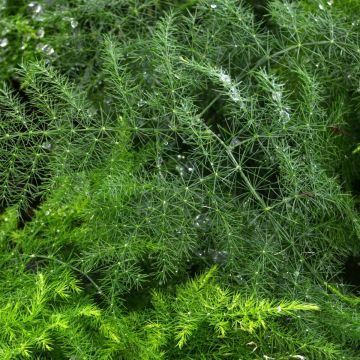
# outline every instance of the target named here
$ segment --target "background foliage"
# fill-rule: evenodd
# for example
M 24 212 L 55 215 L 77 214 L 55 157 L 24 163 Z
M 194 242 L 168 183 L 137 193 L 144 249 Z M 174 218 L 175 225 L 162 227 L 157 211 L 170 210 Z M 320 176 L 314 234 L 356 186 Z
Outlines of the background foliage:
M 0 356 L 5 359 L 301 359 L 358 359 L 360 342 L 359 292 L 359 253 L 358 172 L 360 57 L 357 1 L 289 1 L 248 2 L 236 0 L 208 1 L 86 1 L 76 0 L 33 2 L 3 1 L 0 7 L 1 20 L 0 57 L 2 86 L 0 93 L 0 286 Z

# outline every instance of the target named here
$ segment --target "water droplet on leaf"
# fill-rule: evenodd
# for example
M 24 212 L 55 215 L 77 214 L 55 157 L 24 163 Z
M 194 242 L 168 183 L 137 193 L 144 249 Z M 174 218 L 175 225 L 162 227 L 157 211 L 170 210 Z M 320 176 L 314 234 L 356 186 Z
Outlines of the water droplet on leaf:
M 139 108 L 140 107 L 143 107 L 146 103 L 146 101 L 142 99 L 140 99 L 137 104 Z
M 36 47 L 36 49 L 39 51 L 41 51 L 45 54 L 49 56 L 54 55 L 55 51 L 51 45 L 45 44 L 38 44 Z
M 45 34 L 45 32 L 43 28 L 40 28 L 36 33 L 36 37 L 39 38 L 43 38 Z
M 179 175 L 183 177 L 184 176 L 186 172 L 185 167 L 180 165 L 176 165 L 175 170 L 176 168 L 176 170 L 179 174 Z
M 205 231 L 209 230 L 211 225 L 211 221 L 207 214 L 205 213 L 203 214 L 199 214 L 195 216 L 194 223 L 195 227 L 203 231 Z
M 51 150 L 52 146 L 51 143 L 45 142 L 40 146 L 44 149 L 47 150 Z
M 220 70 L 219 78 L 221 82 L 222 82 L 226 85 L 230 85 L 231 83 L 231 79 L 229 75 L 227 74 L 222 70 Z
M 272 94 L 272 98 L 273 100 L 278 102 L 279 101 L 281 100 L 282 96 L 282 92 L 280 91 L 274 91 Z
M 233 138 L 231 141 L 230 145 L 233 147 L 235 147 L 239 145 L 240 145 L 241 142 L 240 141 L 238 138 Z
M 71 19 L 70 22 L 71 27 L 74 29 L 78 27 L 78 21 L 74 19 Z
M 289 113 L 290 109 L 289 108 L 285 108 L 281 110 L 280 114 L 283 119 L 283 123 L 287 123 L 290 119 L 291 115 L 290 117 L 290 111 Z
M 213 251 L 212 254 L 211 258 L 213 262 L 213 263 L 218 264 L 224 263 L 226 260 L 228 256 L 228 255 L 227 251 Z
M 42 11 L 42 7 L 39 3 L 35 2 L 30 2 L 28 5 L 28 9 L 31 13 L 36 14 L 36 15 L 41 13 Z
M 237 88 L 233 86 L 230 89 L 230 98 L 235 102 L 239 102 L 241 101 L 241 97 L 239 92 Z
M 1 48 L 5 48 L 8 44 L 9 43 L 7 38 L 4 38 L 0 39 L 0 46 Z

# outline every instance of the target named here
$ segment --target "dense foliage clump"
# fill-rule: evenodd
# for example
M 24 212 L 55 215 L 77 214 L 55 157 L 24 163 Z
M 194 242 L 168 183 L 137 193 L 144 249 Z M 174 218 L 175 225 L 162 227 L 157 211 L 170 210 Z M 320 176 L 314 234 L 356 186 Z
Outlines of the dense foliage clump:
M 360 230 L 358 203 L 359 163 L 360 23 L 355 19 L 360 10 L 357 3 L 350 0 L 320 2 L 271 0 L 259 7 L 241 0 L 201 1 L 75 0 L 71 1 L 18 2 L 4 1 L 0 8 L 1 19 L 0 60 L 2 85 L 0 91 L 0 287 L 0 357 L 4 359 L 293 359 L 358 359 L 360 346 L 359 280 L 356 276 Z

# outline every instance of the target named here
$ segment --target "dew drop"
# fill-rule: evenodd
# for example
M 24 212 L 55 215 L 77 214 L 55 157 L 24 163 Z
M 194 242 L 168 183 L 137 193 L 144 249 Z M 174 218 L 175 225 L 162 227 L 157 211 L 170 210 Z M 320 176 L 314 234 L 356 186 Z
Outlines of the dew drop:
M 275 101 L 279 102 L 281 100 L 282 96 L 282 92 L 280 91 L 274 91 L 272 94 L 272 99 Z
M 36 35 L 36 37 L 40 39 L 44 37 L 45 33 L 45 32 L 43 28 L 39 28 L 41 29 L 37 30 Z
M 212 258 L 213 263 L 218 264 L 224 263 L 226 260 L 228 256 L 228 255 L 227 251 L 213 251 L 211 258 Z
M 205 231 L 209 230 L 211 224 L 211 220 L 210 219 L 206 213 L 202 214 L 198 214 L 194 219 L 194 226 L 199 229 Z
M 52 144 L 48 142 L 45 142 L 40 146 L 44 149 L 50 151 L 52 147 Z
M 52 46 L 51 46 L 47 44 L 39 44 L 36 46 L 36 50 L 41 51 L 45 54 L 49 56 L 54 55 L 55 51 Z
M 239 102 L 241 101 L 241 97 L 237 88 L 233 86 L 230 89 L 230 98 L 235 102 Z
M 71 19 L 70 22 L 71 29 L 72 28 L 74 29 L 77 28 L 79 23 L 78 22 L 77 20 L 73 19 Z
M 42 11 L 42 7 L 39 3 L 35 2 L 30 2 L 28 5 L 28 9 L 31 13 L 36 14 L 36 15 L 41 13 Z
M 143 107 L 146 103 L 146 101 L 142 99 L 140 99 L 137 104 L 139 108 L 140 107 Z
M 224 83 L 226 85 L 230 85 L 231 83 L 231 79 L 229 75 L 227 74 L 222 70 L 221 69 L 219 76 L 220 81 Z
M 236 147 L 237 146 L 241 144 L 239 143 L 241 143 L 239 139 L 235 137 L 235 138 L 232 139 L 230 144 L 231 144 L 232 147 Z
M 0 39 L 0 46 L 1 48 L 5 48 L 8 44 L 9 43 L 7 38 L 4 38 Z
M 216 4 L 212 4 L 210 5 L 211 9 L 216 9 L 217 7 L 217 5 Z
M 185 175 L 186 171 L 185 167 L 180 165 L 176 165 L 175 170 L 176 168 L 176 170 L 179 174 L 179 175 L 183 177 Z
M 280 113 L 280 114 L 284 121 L 282 122 L 287 123 L 289 121 L 291 116 L 290 115 L 290 109 L 288 108 L 283 108 Z

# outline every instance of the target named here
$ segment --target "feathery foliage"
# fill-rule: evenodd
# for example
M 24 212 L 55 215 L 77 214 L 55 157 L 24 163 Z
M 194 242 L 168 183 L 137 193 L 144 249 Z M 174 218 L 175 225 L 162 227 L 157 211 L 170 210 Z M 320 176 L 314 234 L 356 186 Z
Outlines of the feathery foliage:
M 354 359 L 359 357 L 360 336 L 359 301 L 355 287 L 342 282 L 346 260 L 359 254 L 360 228 L 356 188 L 359 157 L 355 149 L 360 141 L 358 111 L 360 68 L 359 25 L 348 20 L 350 10 L 358 15 L 359 8 L 350 1 L 344 7 L 329 1 L 314 8 L 312 1 L 268 1 L 265 18 L 259 19 L 250 6 L 241 0 L 164 2 L 155 1 L 73 1 L 43 3 L 40 11 L 45 33 L 39 46 L 32 42 L 42 55 L 31 53 L 19 64 L 15 49 L 5 46 L 5 61 L 13 64 L 0 77 L 7 80 L 0 90 L 0 226 L 1 270 L 1 354 L 3 358 L 110 359 Z M 16 16 L 26 20 L 25 4 L 16 15 L 7 2 L 2 22 L 12 25 Z M 10 38 L 19 41 L 19 32 Z

